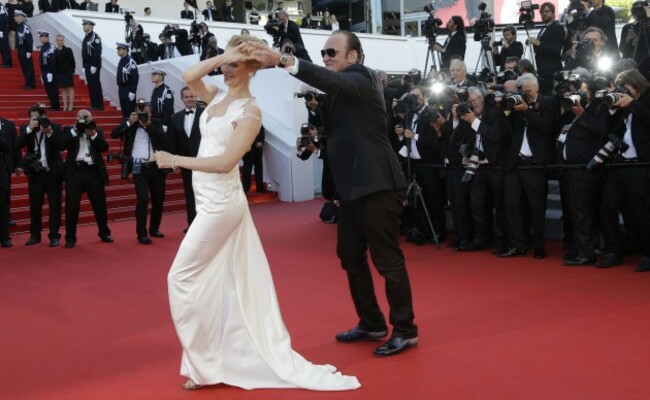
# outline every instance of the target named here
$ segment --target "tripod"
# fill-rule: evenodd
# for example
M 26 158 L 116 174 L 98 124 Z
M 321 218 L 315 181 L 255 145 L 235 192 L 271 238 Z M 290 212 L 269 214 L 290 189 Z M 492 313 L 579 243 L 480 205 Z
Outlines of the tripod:
M 535 70 L 537 71 L 537 67 L 534 49 L 533 44 L 528 40 L 526 40 L 525 45 L 524 52 L 522 56 L 522 59 L 526 58 L 527 53 L 528 54 L 530 55 L 529 59 L 531 60 Z M 524 29 L 526 33 L 526 37 L 529 37 L 529 27 L 526 25 L 524 25 Z
M 404 206 L 411 204 L 414 210 L 417 210 L 417 205 L 421 206 L 437 247 L 440 251 L 440 246 L 437 233 L 434 229 L 429 213 L 422 194 L 422 191 L 416 179 L 415 173 L 412 169 L 411 162 L 412 157 L 411 147 L 412 139 L 406 139 L 407 156 L 406 161 L 407 171 L 407 175 L 410 180 L 410 182 L 407 188 L 406 197 L 404 202 Z M 413 112 L 408 110 L 406 121 L 411 122 L 413 117 Z
M 475 73 L 478 73 L 478 69 L 482 59 L 484 61 L 488 68 L 492 73 L 496 74 L 496 69 L 493 56 L 492 51 L 490 44 L 490 37 L 491 36 L 487 35 L 481 38 L 481 52 L 477 60 L 475 69 Z
M 440 53 L 438 53 L 433 50 L 433 46 L 436 42 L 435 37 L 427 38 L 427 55 L 425 61 L 425 65 L 423 71 L 424 77 L 428 76 L 427 68 L 429 61 L 429 57 L 431 57 L 431 70 L 435 69 L 438 73 L 440 70 L 442 65 Z
M 639 45 L 641 40 L 644 40 L 645 44 L 646 55 L 650 55 L 650 44 L 648 43 L 647 30 L 647 26 L 650 22 L 647 18 L 639 21 L 639 31 L 637 34 L 637 39 L 634 48 L 632 59 L 635 60 L 637 59 L 637 54 L 640 46 Z M 633 30 L 635 27 L 630 28 Z

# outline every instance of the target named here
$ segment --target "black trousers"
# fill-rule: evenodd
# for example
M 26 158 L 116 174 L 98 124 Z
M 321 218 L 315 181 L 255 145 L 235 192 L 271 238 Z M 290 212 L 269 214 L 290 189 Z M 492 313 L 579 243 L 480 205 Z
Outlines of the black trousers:
M 181 169 L 181 174 L 183 182 L 183 185 L 186 202 L 186 210 L 188 226 L 192 223 L 196 216 L 196 206 L 194 193 L 192 181 L 192 170 L 186 169 Z
M 0 38 L 0 55 L 2 58 L 2 64 L 8 67 L 12 67 L 13 63 L 12 64 L 11 52 L 9 44 L 9 38 L 8 31 L 4 33 L 3 38 Z
M 461 181 L 465 169 L 459 168 L 451 168 L 446 170 L 446 175 L 447 195 L 451 207 L 453 223 L 453 228 L 455 232 L 457 240 L 464 244 L 468 244 L 472 241 L 473 229 L 471 210 L 469 184 Z
M 504 194 L 503 171 L 499 169 L 490 169 L 486 166 L 481 166 L 476 173 L 469 185 L 470 189 L 470 201 L 472 220 L 474 227 L 474 242 L 482 246 L 486 246 L 490 243 L 493 236 L 498 241 L 505 241 L 507 232 L 507 222 L 504 207 Z
M 446 218 L 444 208 L 445 195 L 444 180 L 440 178 L 439 169 L 427 168 L 415 165 L 416 179 L 422 191 L 422 195 L 434 229 L 438 237 L 438 240 L 444 240 L 446 232 Z M 427 226 L 429 222 L 419 221 Z M 428 232 L 430 227 L 424 226 Z
M 528 250 L 529 235 L 533 248 L 544 248 L 544 238 L 546 209 L 548 190 L 548 182 L 545 170 L 541 168 L 534 169 L 515 169 L 504 174 L 504 181 L 505 197 L 504 201 L 507 219 L 507 224 L 511 246 L 524 251 Z
M 165 194 L 166 175 L 158 169 L 154 162 L 146 165 L 142 165 L 141 173 L 133 175 L 136 194 L 136 207 L 135 211 L 136 219 L 136 231 L 138 237 L 142 237 L 147 236 L 147 211 L 150 195 L 152 204 L 151 213 L 151 217 L 149 227 L 149 232 L 155 232 L 159 230 L 162 217 Z
M 264 189 L 263 176 L 263 149 L 257 148 L 253 148 L 243 156 L 242 181 L 243 190 L 246 194 L 250 190 L 251 182 L 251 177 L 253 166 L 255 171 L 256 190 L 260 191 Z
M 11 194 L 10 196 L 12 184 L 11 183 L 13 171 L 9 171 L 11 172 L 8 172 L 9 183 L 9 187 L 4 191 L 3 191 L 5 199 L 6 205 L 6 207 L 3 207 L 1 212 L 5 214 L 6 214 L 7 220 L 8 221 L 12 220 L 11 219 Z
M 91 104 L 92 108 L 103 108 L 103 92 L 100 79 L 101 67 L 93 74 L 91 72 L 91 67 L 87 65 L 84 69 L 88 87 Z
M 33 59 L 33 52 L 32 57 L 28 58 L 26 56 L 27 50 L 20 48 L 17 51 L 19 61 L 21 68 L 22 73 L 25 81 L 25 86 L 35 87 L 35 79 Z
M 136 105 L 136 99 L 130 100 L 129 95 L 130 91 L 128 87 L 119 87 L 118 92 L 119 100 L 123 118 L 128 119 L 135 109 Z
M 47 74 L 41 73 L 41 77 L 43 81 L 43 84 L 51 106 L 55 110 L 60 110 L 60 105 L 58 89 L 57 81 L 54 75 L 52 79 L 52 82 L 48 83 L 47 78 Z
M 99 237 L 111 234 L 107 224 L 107 209 L 104 185 L 101 175 L 95 166 L 87 166 L 83 165 L 75 167 L 75 171 L 66 183 L 66 202 L 65 206 L 66 220 L 66 242 L 76 242 L 76 233 L 82 193 L 86 193 L 92 206 L 97 225 L 99 229 L 98 233 Z
M 45 195 L 47 195 L 49 210 L 49 215 L 48 219 L 49 225 L 49 240 L 58 239 L 62 236 L 59 233 L 61 222 L 62 192 L 62 183 L 59 178 L 51 172 L 44 172 L 28 178 L 29 201 L 30 213 L 30 235 L 40 238 L 42 229 L 42 212 L 44 204 Z
M 600 214 L 606 251 L 622 255 L 625 245 L 619 223 L 619 211 L 628 210 L 624 217 L 628 218 L 638 233 L 640 250 L 641 254 L 646 257 L 650 256 L 650 168 L 645 167 L 631 168 L 614 168 L 610 170 L 603 186 Z
M 8 189 L 0 186 L 0 241 L 5 241 L 10 239 L 8 222 L 9 223 L 8 213 L 8 209 L 9 205 L 7 197 Z
M 380 274 L 385 280 L 385 292 L 390 307 L 389 320 L 393 327 L 393 335 L 404 338 L 417 337 L 417 327 L 414 323 L 414 316 L 410 283 L 399 241 L 400 222 L 406 190 L 401 190 L 377 192 L 351 201 L 342 201 L 338 211 L 338 219 L 337 254 L 348 277 L 349 286 L 356 311 L 360 319 L 358 324 L 361 329 L 372 331 L 381 331 L 387 328 L 385 319 L 378 305 L 367 257 L 368 248 L 374 264 Z
M 569 197 L 569 210 L 572 223 L 574 227 L 573 248 L 576 253 L 577 257 L 586 258 L 596 258 L 595 250 L 597 245 L 597 229 L 600 206 L 601 195 L 604 179 L 600 172 L 592 172 L 585 169 L 578 170 L 566 170 L 565 176 L 568 183 Z

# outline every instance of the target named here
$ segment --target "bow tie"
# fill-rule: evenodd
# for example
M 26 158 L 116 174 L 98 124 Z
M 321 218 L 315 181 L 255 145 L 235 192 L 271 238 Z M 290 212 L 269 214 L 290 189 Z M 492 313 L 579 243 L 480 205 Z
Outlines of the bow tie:
M 193 114 L 194 112 L 194 110 L 189 110 L 191 111 L 185 111 L 185 115 Z

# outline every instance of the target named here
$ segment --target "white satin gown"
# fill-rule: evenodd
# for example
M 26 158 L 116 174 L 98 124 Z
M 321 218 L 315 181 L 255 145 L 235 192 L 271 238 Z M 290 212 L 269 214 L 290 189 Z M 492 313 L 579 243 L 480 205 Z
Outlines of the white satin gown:
M 355 377 L 343 375 L 330 365 L 314 365 L 292 350 L 290 337 L 282 319 L 267 259 L 249 211 L 247 200 L 241 185 L 238 165 L 227 173 L 193 172 L 193 183 L 196 201 L 197 215 L 179 249 L 168 276 L 169 295 L 172 318 L 183 349 L 180 373 L 199 385 L 228 384 L 246 389 L 265 388 L 299 388 L 327 391 L 359 389 L 360 385 Z M 244 108 L 251 99 L 241 99 L 231 102 L 223 116 L 208 117 L 209 108 L 225 98 L 225 92 L 220 92 L 210 103 L 200 117 L 201 141 L 198 157 L 222 155 L 234 131 L 234 125 L 244 117 Z

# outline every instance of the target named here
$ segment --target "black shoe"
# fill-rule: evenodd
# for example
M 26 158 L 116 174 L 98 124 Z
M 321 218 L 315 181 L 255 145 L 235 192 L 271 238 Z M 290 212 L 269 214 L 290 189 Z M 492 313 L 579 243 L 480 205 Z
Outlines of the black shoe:
M 450 241 L 447 243 L 447 247 L 452 248 L 456 248 L 460 245 L 460 241 L 458 240 L 453 240 L 455 241 Z
M 17 224 L 15 220 L 9 220 L 8 222 L 8 226 L 10 227 L 14 227 L 18 225 Z
M 501 242 L 497 242 L 493 247 L 492 250 L 491 250 L 493 254 L 498 255 L 508 252 L 508 247 L 505 243 Z
M 148 245 L 153 243 L 151 242 L 153 242 L 151 238 L 147 236 L 141 236 L 137 239 L 140 244 Z
M 336 340 L 342 342 L 352 342 L 373 340 L 377 340 L 387 336 L 387 330 L 371 332 L 362 330 L 358 327 L 353 328 L 353 329 L 336 334 Z
M 5 248 L 9 248 L 13 246 L 13 245 L 10 239 L 8 240 L 6 240 L 0 241 L 0 247 Z
M 498 254 L 497 256 L 501 258 L 521 257 L 525 257 L 528 253 L 526 251 L 515 248 L 511 248 L 511 249 L 505 252 Z
M 461 244 L 458 246 L 458 250 L 461 251 L 466 252 L 470 252 L 474 251 L 483 250 L 487 248 L 487 246 L 483 244 L 473 241 L 468 244 Z
M 650 271 L 650 257 L 642 257 L 639 264 L 635 270 L 637 272 L 643 272 Z
M 418 342 L 418 337 L 407 339 L 401 338 L 393 336 L 385 343 L 373 351 L 373 354 L 377 356 L 389 356 L 393 355 L 398 354 L 410 348 L 417 346 Z
M 73 248 L 75 247 L 76 243 L 75 241 L 67 241 L 66 239 L 66 242 L 64 246 L 66 249 Z
M 57 238 L 50 240 L 49 247 L 58 247 L 60 243 L 59 239 Z
M 596 267 L 601 268 L 610 268 L 616 266 L 622 265 L 623 261 L 622 257 L 614 253 L 607 253 L 604 257 L 602 261 L 596 263 Z
M 156 231 L 150 231 L 150 236 L 158 238 L 163 238 L 166 236 L 158 230 L 154 230 Z
M 100 235 L 100 238 L 102 242 L 109 243 L 113 243 L 114 241 L 110 234 L 106 234 L 108 235 Z
M 41 238 L 36 236 L 34 236 L 32 235 L 25 244 L 27 246 L 29 246 L 37 244 L 41 242 Z
M 534 249 L 534 258 L 537 259 L 544 259 L 546 255 L 545 250 L 543 247 L 538 247 Z
M 567 266 L 573 267 L 574 266 L 581 266 L 594 265 L 596 262 L 596 258 L 578 257 L 577 256 L 570 258 L 566 257 L 564 260 L 564 265 Z

